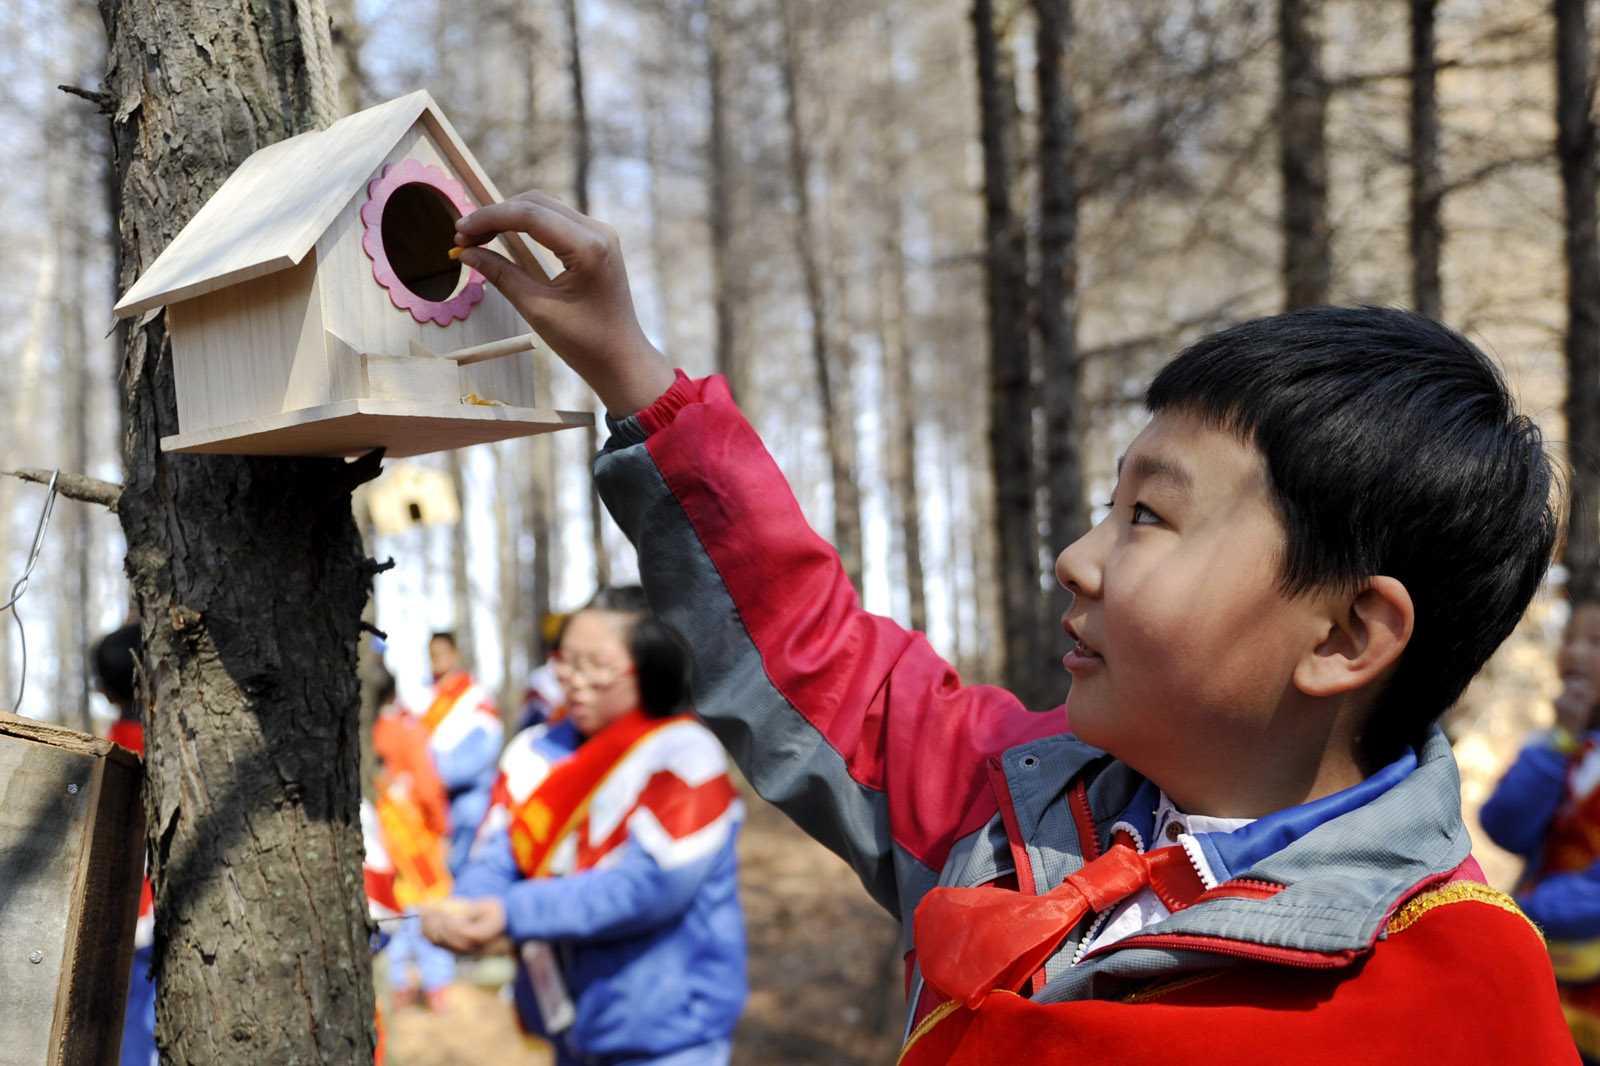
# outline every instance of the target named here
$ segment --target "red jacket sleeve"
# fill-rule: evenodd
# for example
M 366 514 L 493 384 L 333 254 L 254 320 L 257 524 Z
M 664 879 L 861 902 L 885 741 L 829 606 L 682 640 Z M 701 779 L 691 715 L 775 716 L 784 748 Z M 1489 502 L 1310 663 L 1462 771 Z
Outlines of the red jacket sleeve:
M 896 883 L 911 862 L 930 885 L 956 839 L 982 826 L 997 810 L 985 771 L 987 756 L 1017 743 L 1065 730 L 1062 713 L 1031 714 L 1010 693 L 988 686 L 966 686 L 923 637 L 862 609 L 833 549 L 810 528 L 779 469 L 737 409 L 720 377 L 694 382 L 681 378 L 635 425 L 621 424 L 597 467 L 604 498 L 639 550 L 641 576 L 653 607 L 689 638 L 696 655 L 695 705 L 732 751 L 756 789 L 851 863 L 877 898 L 895 911 L 911 886 Z

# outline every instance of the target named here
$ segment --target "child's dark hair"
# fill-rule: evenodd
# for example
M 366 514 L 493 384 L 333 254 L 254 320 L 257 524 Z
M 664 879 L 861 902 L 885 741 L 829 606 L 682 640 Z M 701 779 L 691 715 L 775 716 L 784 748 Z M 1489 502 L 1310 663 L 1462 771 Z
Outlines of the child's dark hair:
M 1414 632 L 1394 672 L 1375 702 L 1362 738 L 1362 758 L 1371 769 L 1395 759 L 1406 745 L 1420 746 L 1429 725 L 1457 699 L 1475 673 L 1515 627 L 1545 573 L 1556 540 L 1558 520 L 1553 503 L 1554 474 L 1537 425 L 1517 413 L 1501 375 L 1490 360 L 1466 338 L 1415 312 L 1368 307 L 1308 309 L 1255 320 L 1214 334 L 1188 347 L 1158 374 L 1145 396 L 1150 412 L 1189 411 L 1253 444 L 1265 459 L 1272 496 L 1286 535 L 1282 582 L 1287 595 L 1328 587 L 1353 588 L 1368 576 L 1387 575 L 1404 584 L 1415 606 Z
M 580 610 L 595 610 L 619 613 L 631 616 L 627 636 L 629 652 L 634 664 L 641 709 L 647 717 L 665 717 L 681 712 L 689 704 L 692 673 L 692 653 L 688 644 L 680 635 L 651 612 L 641 586 L 632 585 L 607 587 L 599 589 Z
M 116 704 L 125 716 L 138 716 L 135 701 L 135 660 L 142 655 L 142 640 L 139 622 L 130 622 L 103 636 L 93 645 L 92 654 L 94 672 L 102 690 L 110 701 Z

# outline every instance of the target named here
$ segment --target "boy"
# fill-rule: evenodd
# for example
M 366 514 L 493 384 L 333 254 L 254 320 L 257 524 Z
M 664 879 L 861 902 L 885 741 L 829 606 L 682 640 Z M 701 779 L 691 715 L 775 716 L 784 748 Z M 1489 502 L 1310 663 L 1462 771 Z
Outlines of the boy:
M 524 231 L 561 257 L 564 273 L 536 280 L 488 250 L 468 246 L 459 257 L 495 283 L 608 406 L 614 433 L 595 468 L 608 506 L 637 547 L 650 602 L 696 648 L 696 704 L 761 793 L 851 863 L 869 891 L 906 925 L 909 1014 L 904 1063 L 1003 1062 L 1024 1054 L 1050 1062 L 1574 1062 L 1539 935 L 1509 900 L 1482 884 L 1459 813 L 1459 779 L 1445 739 L 1431 724 L 1514 625 L 1543 574 L 1554 539 L 1549 467 L 1535 427 L 1515 414 L 1493 367 L 1466 341 L 1412 314 L 1328 309 L 1247 324 L 1194 345 L 1158 376 L 1147 397 L 1154 418 L 1123 459 L 1110 517 L 1060 555 L 1056 574 L 1076 595 L 1062 627 L 1077 644 L 1064 661 L 1074 678 L 1065 714 L 1030 714 L 1001 689 L 964 685 L 922 638 L 861 610 L 832 550 L 808 529 L 781 476 L 719 381 L 678 377 L 638 329 L 614 232 L 541 193 L 529 193 L 461 219 L 456 243 L 475 247 L 499 231 Z

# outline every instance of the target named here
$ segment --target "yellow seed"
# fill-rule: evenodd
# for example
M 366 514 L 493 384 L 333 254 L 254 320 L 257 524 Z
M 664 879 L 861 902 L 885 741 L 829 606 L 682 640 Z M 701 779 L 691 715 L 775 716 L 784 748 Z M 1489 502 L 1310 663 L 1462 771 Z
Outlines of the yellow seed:
M 465 249 L 459 246 L 452 246 L 447 253 L 449 258 L 453 260 L 459 259 L 460 255 Z

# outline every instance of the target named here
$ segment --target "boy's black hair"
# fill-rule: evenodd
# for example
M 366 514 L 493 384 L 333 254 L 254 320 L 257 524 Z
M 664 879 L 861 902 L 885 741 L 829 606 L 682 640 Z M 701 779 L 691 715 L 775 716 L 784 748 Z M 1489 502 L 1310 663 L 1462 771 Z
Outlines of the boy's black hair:
M 1415 607 L 1414 632 L 1392 676 L 1375 701 L 1360 743 L 1369 770 L 1390 762 L 1408 745 L 1419 746 L 1430 723 L 1449 707 L 1520 619 L 1546 571 L 1557 536 L 1553 470 L 1537 425 L 1517 412 L 1496 366 L 1470 340 L 1420 314 L 1393 309 L 1321 307 L 1258 319 L 1211 335 L 1185 349 L 1156 376 L 1145 397 L 1150 412 L 1189 411 L 1254 445 L 1265 459 L 1273 500 L 1287 536 L 1281 585 L 1288 596 L 1326 587 L 1351 588 L 1371 576 L 1388 575 L 1405 585 Z
M 103 636 L 93 646 L 91 654 L 95 675 L 105 696 L 117 706 L 124 716 L 138 716 L 135 700 L 135 659 L 142 655 L 142 640 L 139 622 L 130 622 Z
M 429 641 L 430 645 L 433 641 L 443 641 L 448 644 L 451 648 L 458 648 L 458 643 L 454 630 L 440 630 L 431 633 Z
M 687 641 L 652 613 L 641 586 L 607 586 L 598 590 L 580 610 L 597 610 L 631 615 L 627 637 L 629 652 L 634 664 L 641 709 L 647 717 L 666 717 L 682 711 L 689 704 L 693 656 Z

